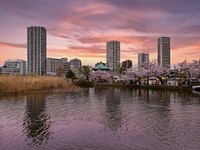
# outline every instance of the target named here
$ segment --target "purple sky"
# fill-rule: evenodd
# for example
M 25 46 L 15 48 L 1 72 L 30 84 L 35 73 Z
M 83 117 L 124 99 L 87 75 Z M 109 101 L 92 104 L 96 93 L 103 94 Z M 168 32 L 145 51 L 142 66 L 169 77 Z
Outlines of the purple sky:
M 28 26 L 43 26 L 47 29 L 48 35 L 48 48 L 47 53 L 48 57 L 67 57 L 68 59 L 79 58 L 86 64 L 92 65 L 99 61 L 106 61 L 106 42 L 110 40 L 117 40 L 121 41 L 121 60 L 130 59 L 137 64 L 137 52 L 146 52 L 150 53 L 150 59 L 155 59 L 157 56 L 157 38 L 161 36 L 171 36 L 171 58 L 173 64 L 180 62 L 187 58 L 188 61 L 197 60 L 200 58 L 200 0 L 0 0 L 0 17 L 1 21 L 0 36 L 0 66 L 7 59 L 12 59 L 21 58 L 26 60 L 27 51 L 26 44 L 26 34 Z

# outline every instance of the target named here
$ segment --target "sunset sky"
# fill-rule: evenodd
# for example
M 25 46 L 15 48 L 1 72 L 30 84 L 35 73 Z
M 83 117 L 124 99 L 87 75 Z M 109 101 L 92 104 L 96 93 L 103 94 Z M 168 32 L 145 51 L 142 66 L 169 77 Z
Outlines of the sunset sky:
M 157 58 L 157 38 L 163 36 L 167 36 L 171 37 L 171 58 L 172 64 L 180 62 L 187 58 L 188 61 L 197 60 L 200 58 L 200 0 L 0 0 L 0 67 L 6 59 L 15 59 L 20 58 L 26 60 L 27 50 L 26 41 L 27 43 L 27 26 L 44 26 L 47 30 L 47 56 L 56 58 L 67 57 L 69 60 L 73 58 L 78 58 L 82 60 L 83 64 L 88 65 L 93 65 L 99 61 L 106 61 L 106 42 L 110 40 L 117 40 L 121 42 L 121 60 L 130 59 L 137 64 L 137 52 L 148 52 L 151 60 Z

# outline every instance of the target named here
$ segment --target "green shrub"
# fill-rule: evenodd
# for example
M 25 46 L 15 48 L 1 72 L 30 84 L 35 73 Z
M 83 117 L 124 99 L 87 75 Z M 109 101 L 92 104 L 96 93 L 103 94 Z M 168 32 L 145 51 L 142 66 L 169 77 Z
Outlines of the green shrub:
M 67 72 L 66 77 L 67 78 L 73 78 L 71 79 L 75 78 L 75 76 L 74 72 L 72 72 L 71 70 Z
M 93 85 L 92 81 L 84 80 L 79 80 L 77 83 L 78 86 L 83 87 L 93 87 Z

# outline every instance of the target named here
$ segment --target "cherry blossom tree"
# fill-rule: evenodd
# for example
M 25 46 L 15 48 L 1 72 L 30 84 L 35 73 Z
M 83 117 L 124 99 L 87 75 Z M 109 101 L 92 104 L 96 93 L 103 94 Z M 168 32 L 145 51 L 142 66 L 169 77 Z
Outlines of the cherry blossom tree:
M 95 72 L 91 74 L 92 80 L 96 82 L 102 82 L 100 83 L 105 82 L 111 82 L 111 74 L 105 71 L 98 70 L 96 71 Z
M 147 79 L 147 84 L 150 77 L 156 77 L 162 85 L 163 83 L 164 85 L 163 77 L 165 76 L 169 77 L 170 75 L 170 69 L 166 67 L 162 67 L 158 64 L 156 60 L 153 60 L 153 61 L 146 63 L 144 68 L 140 69 L 132 67 L 134 68 L 131 68 L 127 69 L 121 77 L 123 80 L 130 81 L 134 81 L 132 80 L 138 81 L 139 84 L 141 84 L 141 79 L 146 77 Z M 187 63 L 186 61 L 182 61 L 184 62 L 178 64 L 178 71 L 176 72 L 185 72 L 187 73 L 189 78 L 192 79 L 196 79 L 200 78 L 200 60 L 198 61 L 194 61 L 191 63 Z
M 168 70 L 170 69 L 166 67 L 162 67 L 157 63 L 155 62 L 157 61 L 151 61 L 153 62 L 149 62 L 149 65 L 148 63 L 147 68 L 144 72 L 148 78 L 150 76 L 157 77 L 160 81 L 162 85 L 163 83 L 162 77 L 168 75 L 169 75 L 170 70 Z
M 196 78 L 194 79 L 200 78 L 200 60 L 198 61 L 195 60 L 191 63 L 187 63 L 187 62 L 185 59 L 183 62 L 178 64 L 179 70 L 180 71 L 185 71 L 188 75 L 189 78 Z
M 152 60 L 154 61 L 145 64 L 145 68 L 140 69 L 136 68 L 131 68 L 126 70 L 124 75 L 122 75 L 122 78 L 128 80 L 137 80 L 141 85 L 141 78 L 146 77 L 148 81 L 149 77 L 157 77 L 160 81 L 162 85 L 163 83 L 162 77 L 169 74 L 169 69 L 167 68 L 162 67 L 158 64 L 157 64 L 156 60 Z
M 200 60 L 198 61 L 193 61 L 193 62 L 189 64 L 189 70 L 188 68 L 189 77 L 192 78 L 196 78 L 194 79 L 200 78 Z
M 134 68 L 130 68 L 123 72 L 125 73 L 120 77 L 124 80 L 129 81 L 134 81 L 132 80 L 137 81 L 138 81 L 139 84 L 141 84 L 141 81 L 140 81 L 143 76 L 143 72 L 137 68 L 133 67 Z

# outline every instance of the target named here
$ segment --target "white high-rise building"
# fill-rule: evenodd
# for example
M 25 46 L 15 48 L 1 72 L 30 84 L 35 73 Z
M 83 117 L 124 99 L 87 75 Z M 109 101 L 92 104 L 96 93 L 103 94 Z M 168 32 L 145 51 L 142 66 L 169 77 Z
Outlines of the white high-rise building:
M 28 50 L 27 54 L 28 68 L 28 73 L 31 74 L 42 75 L 46 74 L 46 29 L 43 27 L 36 26 L 32 26 L 27 28 L 27 52 Z
M 170 37 L 162 37 L 158 38 L 158 64 L 163 67 L 168 67 L 169 69 L 170 65 Z
M 138 53 L 138 67 L 139 69 L 146 68 L 146 66 L 149 62 L 149 54 L 147 53 Z
M 110 41 L 108 42 L 107 43 L 107 66 L 111 68 L 111 70 L 116 71 L 120 65 L 120 42 L 118 41 Z

